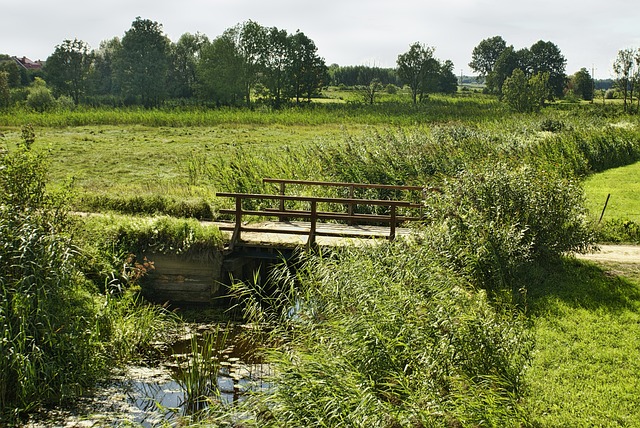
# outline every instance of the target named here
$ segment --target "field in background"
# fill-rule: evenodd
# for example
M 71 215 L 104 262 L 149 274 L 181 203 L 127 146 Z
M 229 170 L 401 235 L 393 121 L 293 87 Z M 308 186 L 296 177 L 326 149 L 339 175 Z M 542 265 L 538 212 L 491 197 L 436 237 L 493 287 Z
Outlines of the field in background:
M 599 219 L 609 194 L 610 196 L 602 221 L 613 220 L 629 220 L 640 224 L 640 162 L 631 165 L 612 169 L 591 176 L 585 180 L 585 192 L 587 196 L 587 206 L 595 219 Z

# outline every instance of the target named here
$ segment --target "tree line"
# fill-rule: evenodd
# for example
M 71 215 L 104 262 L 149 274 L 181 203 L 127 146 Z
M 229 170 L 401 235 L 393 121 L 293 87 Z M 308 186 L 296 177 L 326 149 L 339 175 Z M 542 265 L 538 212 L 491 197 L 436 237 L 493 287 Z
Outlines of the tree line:
M 316 44 L 300 30 L 292 34 L 275 27 L 265 27 L 253 21 L 247 21 L 226 30 L 212 41 L 206 35 L 185 33 L 174 44 L 164 33 L 160 23 L 138 17 L 122 38 L 117 37 L 101 42 L 98 49 L 92 50 L 86 42 L 76 39 L 63 41 L 46 60 L 43 70 L 31 74 L 31 80 L 11 61 L 0 61 L 0 96 L 9 104 L 8 90 L 30 84 L 46 106 L 46 92 L 50 87 L 54 98 L 65 97 L 76 105 L 82 103 L 92 105 L 142 105 L 146 107 L 157 107 L 169 100 L 219 106 L 250 105 L 258 100 L 277 108 L 289 102 L 302 103 L 320 94 L 322 88 L 331 84 L 375 88 L 383 84 L 401 86 L 405 83 L 400 62 L 397 70 L 372 67 L 341 67 L 334 64 L 329 68 L 318 54 Z M 442 63 L 428 55 L 428 63 L 411 65 L 420 67 L 428 65 L 431 80 L 429 90 L 423 81 L 424 92 L 455 92 L 457 88 L 453 74 L 453 64 L 449 61 Z M 433 48 L 428 48 L 428 53 L 433 54 Z
M 202 33 L 184 33 L 175 44 L 163 32 L 161 23 L 137 17 L 122 38 L 117 37 L 101 42 L 98 49 L 93 50 L 82 40 L 64 40 L 47 59 L 42 70 L 26 72 L 7 56 L 0 55 L 0 109 L 24 100 L 36 110 L 45 110 L 57 97 L 58 103 L 118 106 L 127 105 L 160 106 L 167 102 L 221 106 L 251 105 L 259 101 L 279 109 L 283 104 L 308 102 L 329 85 L 359 88 L 368 102 L 373 103 L 377 92 L 385 88 L 390 91 L 404 86 L 408 88 L 414 103 L 424 100 L 429 93 L 455 93 L 458 88 L 458 80 L 454 73 L 454 64 L 448 60 L 442 61 L 434 57 L 435 48 L 415 42 L 405 52 L 398 55 L 395 68 L 328 65 L 318 54 L 316 44 L 300 30 L 292 34 L 275 27 L 265 27 L 253 21 L 247 21 L 226 30 L 212 41 Z M 497 95 L 517 110 L 532 111 L 539 109 L 547 101 L 563 98 L 593 100 L 597 84 L 585 67 L 569 77 L 566 73 L 566 59 L 554 43 L 540 40 L 528 48 L 516 49 L 499 35 L 481 41 L 473 50 L 469 65 L 485 85 L 485 91 Z M 625 110 L 634 110 L 634 94 L 640 93 L 640 49 L 619 50 L 614 66 L 614 87 L 624 101 Z M 636 104 L 635 110 L 640 111 L 640 104 Z

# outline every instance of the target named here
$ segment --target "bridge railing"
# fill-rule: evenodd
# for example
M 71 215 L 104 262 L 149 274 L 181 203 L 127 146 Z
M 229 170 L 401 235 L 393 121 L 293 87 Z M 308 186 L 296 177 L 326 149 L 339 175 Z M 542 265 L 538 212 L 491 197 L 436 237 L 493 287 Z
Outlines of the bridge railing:
M 283 196 L 286 195 L 286 189 L 287 185 L 311 187 L 325 187 L 342 188 L 348 190 L 348 199 L 357 200 L 359 203 L 347 203 L 347 210 L 349 215 L 354 215 L 356 205 L 361 205 L 362 198 L 356 198 L 356 190 L 364 189 L 382 190 L 404 192 L 420 192 L 421 199 L 425 199 L 425 194 L 428 189 L 421 186 L 391 185 L 364 183 L 334 182 L 287 179 L 273 178 L 263 178 L 263 183 L 271 183 L 279 185 L 279 194 Z M 286 211 L 285 204 L 285 200 L 280 200 L 279 208 L 282 212 Z M 284 216 L 281 220 L 287 220 Z M 422 205 L 418 208 L 422 209 Z
M 230 193 L 220 192 L 215 196 L 235 198 L 235 209 L 221 209 L 220 214 L 233 214 L 235 221 L 234 226 L 219 228 L 223 230 L 233 230 L 230 246 L 231 250 L 241 239 L 241 232 L 308 234 L 307 245 L 314 245 L 317 235 L 330 236 L 346 236 L 350 234 L 346 229 L 338 232 L 324 231 L 318 231 L 318 222 L 329 220 L 336 220 L 345 221 L 351 224 L 372 223 L 380 223 L 389 225 L 388 239 L 395 240 L 397 224 L 407 221 L 419 220 L 419 217 L 412 217 L 400 214 L 398 208 L 417 209 L 422 208 L 421 204 L 409 201 L 370 199 L 325 197 L 261 194 Z M 243 225 L 243 216 L 274 217 L 287 220 L 292 218 L 303 219 L 309 222 L 309 230 L 295 230 L 258 228 Z M 279 209 L 246 209 L 242 203 L 246 200 L 274 200 L 279 202 Z M 359 214 L 353 212 L 353 207 L 359 205 L 388 207 L 388 214 Z M 330 206 L 340 205 L 349 207 L 348 212 L 322 211 L 317 208 L 319 204 Z M 285 209 L 286 201 L 291 201 L 308 203 L 310 209 Z M 357 236 L 363 236 L 360 231 Z M 282 180 L 287 182 L 292 180 Z

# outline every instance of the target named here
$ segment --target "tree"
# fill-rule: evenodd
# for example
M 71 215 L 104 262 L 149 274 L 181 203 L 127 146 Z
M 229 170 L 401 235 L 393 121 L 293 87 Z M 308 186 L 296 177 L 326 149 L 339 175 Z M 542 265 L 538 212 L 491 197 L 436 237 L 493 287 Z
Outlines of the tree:
M 490 38 L 482 40 L 473 50 L 472 55 L 472 60 L 469 64 L 472 70 L 476 71 L 480 77 L 485 77 L 485 78 L 493 72 L 496 62 L 502 53 L 507 47 L 506 43 L 501 36 L 495 36 Z
M 531 76 L 541 73 L 548 73 L 549 77 L 550 99 L 562 97 L 567 81 L 567 77 L 565 73 L 566 61 L 559 48 L 553 42 L 540 40 L 531 46 L 528 51 L 530 56 L 525 60 L 528 66 L 528 70 L 523 70 Z
M 5 71 L 0 71 L 0 110 L 5 109 L 9 107 L 11 103 L 11 98 L 9 84 L 9 74 Z
M 505 80 L 513 74 L 514 70 L 523 68 L 521 58 L 527 55 L 523 50 L 517 52 L 512 45 L 502 51 L 495 63 L 492 71 L 488 75 L 486 81 L 486 85 L 489 92 L 498 94 L 502 94 L 502 87 Z
M 278 108 L 282 105 L 286 93 L 287 83 L 287 70 L 290 69 L 291 57 L 289 54 L 289 40 L 287 31 L 273 27 L 268 30 L 267 35 L 266 43 L 263 47 L 262 56 L 262 62 L 264 66 L 261 82 L 266 89 L 266 93 L 274 107 Z
M 296 103 L 300 103 L 301 98 L 306 97 L 309 102 L 312 96 L 318 93 L 323 84 L 328 80 L 327 68 L 323 59 L 317 55 L 317 48 L 314 42 L 303 33 L 298 30 L 295 34 L 288 36 L 288 53 L 289 59 L 287 72 L 290 88 L 290 96 L 296 99 Z
M 117 63 L 122 47 L 120 39 L 116 37 L 115 38 L 101 42 L 98 50 L 93 52 L 94 58 L 94 64 L 89 79 L 89 92 L 93 95 L 105 96 L 106 95 L 116 95 L 122 92 L 120 91 L 119 80 L 116 75 L 117 67 Z
M 363 96 L 365 100 L 368 104 L 373 105 L 375 100 L 375 95 L 384 88 L 379 79 L 375 78 L 367 85 L 361 86 Z
M 583 99 L 589 101 L 593 100 L 594 92 L 594 81 L 589 73 L 586 68 L 582 68 L 572 76 L 570 80 L 570 85 L 575 95 Z
M 418 97 L 422 100 L 423 95 L 429 91 L 428 83 L 430 78 L 437 73 L 438 67 L 438 63 L 433 56 L 434 48 L 425 46 L 417 42 L 412 44 L 407 52 L 399 55 L 397 59 L 398 75 L 403 82 L 409 85 L 411 90 L 413 103 L 417 103 Z
M 55 100 L 44 80 L 38 77 L 37 76 L 29 89 L 26 101 L 28 107 L 29 107 L 36 111 L 41 113 L 51 108 L 54 104 Z
M 153 21 L 137 17 L 122 39 L 122 47 L 117 63 L 117 73 L 122 90 L 125 96 L 133 100 L 138 100 L 147 108 L 157 106 L 161 103 L 166 95 L 166 82 L 169 63 L 169 49 L 170 41 L 163 33 L 161 25 Z
M 239 47 L 236 43 L 237 39 L 229 32 L 225 32 L 203 48 L 200 60 L 197 67 L 198 82 L 197 91 L 200 97 L 204 99 L 212 99 L 218 105 L 234 105 L 242 102 L 246 94 L 247 83 L 245 62 Z
M 515 69 L 511 76 L 505 79 L 502 90 L 503 100 L 515 110 L 519 112 L 530 112 L 539 111 L 548 95 L 549 91 L 548 82 L 550 76 L 546 73 L 539 73 L 529 78 L 521 69 Z
M 613 65 L 613 69 L 616 76 L 615 83 L 617 88 L 622 92 L 624 101 L 624 110 L 627 111 L 627 101 L 628 97 L 632 101 L 632 91 L 633 87 L 631 78 L 633 74 L 634 60 L 634 49 L 624 49 L 619 51 Z M 631 92 L 631 97 L 629 97 L 629 92 Z
M 75 39 L 73 40 L 64 40 L 62 44 L 58 45 L 51 56 L 47 60 L 44 68 L 48 83 L 52 86 L 57 96 L 62 95 L 69 95 L 77 106 L 81 96 L 85 94 L 93 61 L 94 56 L 90 51 L 89 45 L 83 41 Z
M 175 44 L 171 44 L 170 49 L 170 56 L 171 64 L 168 75 L 168 84 L 171 96 L 179 98 L 191 98 L 195 92 L 195 86 L 197 79 L 197 64 L 200 59 L 203 48 L 209 44 L 209 39 L 205 35 L 198 33 L 194 35 L 189 33 L 184 33 Z
M 454 63 L 450 60 L 446 60 L 440 66 L 438 88 L 438 92 L 448 94 L 452 94 L 457 92 L 458 88 L 458 80 L 454 72 Z
M 14 60 L 9 58 L 10 59 L 0 61 L 0 72 L 5 71 L 7 74 L 9 88 L 16 88 L 20 86 L 21 82 L 20 70 L 19 70 L 18 66 Z

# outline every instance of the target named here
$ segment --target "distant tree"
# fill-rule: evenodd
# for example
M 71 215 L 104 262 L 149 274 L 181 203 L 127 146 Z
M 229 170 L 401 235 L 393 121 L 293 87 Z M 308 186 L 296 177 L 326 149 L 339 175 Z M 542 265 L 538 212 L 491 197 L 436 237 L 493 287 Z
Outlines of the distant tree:
M 265 60 L 266 48 L 268 41 L 268 29 L 253 21 L 249 20 L 238 27 L 237 35 L 239 40 L 237 44 L 243 63 L 243 73 L 244 81 L 245 99 L 248 106 L 251 104 L 251 94 L 254 87 L 260 80 L 263 74 L 264 68 L 266 67 Z
M 245 61 L 237 44 L 238 40 L 229 32 L 225 32 L 203 48 L 201 57 L 197 67 L 198 82 L 197 89 L 200 98 L 212 100 L 218 105 L 235 105 L 243 102 L 246 94 L 247 82 Z
M 147 108 L 157 106 L 163 101 L 166 95 L 166 82 L 169 63 L 169 49 L 170 41 L 163 33 L 161 25 L 153 21 L 137 17 L 122 39 L 122 46 L 117 63 L 117 72 L 123 93 L 127 98 L 138 100 Z
M 9 107 L 11 103 L 11 97 L 9 85 L 9 73 L 5 71 L 0 71 L 0 110 L 5 109 Z
M 0 72 L 5 71 L 7 74 L 8 84 L 10 88 L 16 88 L 20 86 L 21 82 L 20 71 L 18 66 L 14 60 L 10 58 L 0 60 Z
M 378 78 L 383 85 L 387 85 L 392 84 L 400 87 L 402 83 L 398 77 L 396 68 L 384 68 L 361 65 L 355 66 L 340 66 L 337 64 L 332 64 L 329 68 L 329 83 L 334 86 L 343 85 L 349 87 L 368 85 L 373 78 Z
M 323 59 L 317 55 L 317 48 L 314 42 L 303 33 L 298 30 L 295 34 L 288 36 L 288 54 L 289 58 L 287 71 L 290 89 L 290 96 L 295 99 L 298 104 L 303 97 L 310 101 L 312 96 L 318 93 L 322 87 L 328 80 L 327 68 Z
M 275 27 L 272 27 L 268 30 L 266 43 L 263 47 L 262 57 L 263 61 L 264 69 L 261 82 L 266 90 L 265 93 L 268 97 L 275 108 L 280 108 L 285 98 L 288 82 L 287 70 L 290 68 L 291 58 L 289 54 L 289 38 L 286 30 L 281 30 Z
M 594 87 L 595 89 L 594 81 L 590 74 L 586 68 L 582 68 L 570 78 L 570 85 L 572 90 L 575 95 L 585 100 L 589 101 L 593 100 L 594 94 Z
M 634 86 L 633 81 L 635 61 L 635 53 L 634 49 L 624 49 L 619 51 L 613 65 L 613 70 L 615 74 L 615 85 L 623 94 L 624 106 L 624 110 L 628 111 L 628 102 L 633 103 L 633 90 Z
M 89 78 L 90 84 L 90 94 L 99 96 L 116 95 L 120 94 L 120 89 L 119 82 L 115 74 L 117 69 L 117 59 L 119 58 L 122 47 L 120 39 L 116 37 L 113 39 L 102 41 L 98 49 L 93 52 L 94 58 L 94 63 L 92 71 Z
M 94 56 L 90 51 L 88 44 L 78 39 L 73 40 L 64 40 L 63 43 L 55 47 L 53 54 L 47 60 L 44 69 L 48 83 L 54 88 L 54 92 L 57 96 L 62 95 L 69 95 L 77 106 L 81 96 L 85 94 L 87 87 Z
M 550 99 L 562 97 L 567 81 L 567 77 L 565 71 L 567 62 L 560 50 L 554 43 L 540 40 L 531 46 L 528 51 L 530 56 L 525 60 L 529 68 L 525 72 L 531 76 L 541 73 L 548 73 L 549 77 Z
M 505 79 L 502 90 L 503 99 L 510 107 L 519 112 L 530 112 L 539 111 L 548 95 L 549 89 L 548 83 L 549 79 L 548 73 L 538 73 L 530 78 L 520 69 L 515 69 L 511 76 Z
M 363 86 L 360 87 L 364 98 L 367 103 L 373 106 L 376 94 L 384 89 L 384 87 L 381 83 L 379 79 L 373 78 L 369 85 Z
M 487 75 L 486 82 L 487 90 L 492 93 L 501 94 L 504 81 L 513 74 L 514 70 L 519 69 L 522 71 L 523 67 L 522 62 L 522 57 L 526 56 L 525 51 L 516 51 L 512 45 L 504 49 L 497 59 L 491 72 Z
M 197 78 L 197 64 L 200 59 L 203 48 L 210 43 L 206 35 L 198 33 L 194 34 L 184 33 L 176 43 L 170 45 L 170 65 L 167 84 L 172 97 L 183 98 L 191 98 L 195 92 L 195 86 Z
M 420 101 L 426 93 L 433 89 L 428 86 L 434 75 L 437 74 L 439 65 L 437 60 L 433 57 L 434 47 L 427 47 L 417 42 L 412 44 L 407 52 L 399 55 L 397 59 L 398 75 L 402 81 L 408 85 L 411 91 L 413 103 L 416 104 L 419 97 Z
M 452 94 L 457 92 L 458 88 L 458 79 L 454 72 L 454 63 L 450 60 L 445 60 L 440 66 L 439 74 L 438 91 L 439 92 L 447 94 Z
M 494 71 L 495 64 L 502 53 L 507 47 L 506 43 L 501 36 L 495 36 L 490 38 L 482 40 L 473 50 L 472 55 L 472 60 L 469 64 L 472 70 L 476 71 L 480 77 L 486 78 L 488 76 Z

